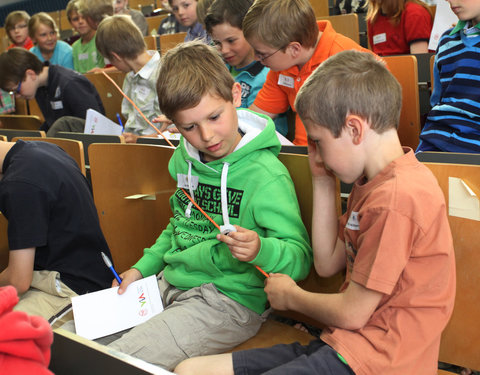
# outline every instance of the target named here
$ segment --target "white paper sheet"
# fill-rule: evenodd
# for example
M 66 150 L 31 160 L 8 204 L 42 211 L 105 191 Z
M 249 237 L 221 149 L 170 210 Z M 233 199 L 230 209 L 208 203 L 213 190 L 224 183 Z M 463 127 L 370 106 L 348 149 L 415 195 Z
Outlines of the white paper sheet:
M 103 290 L 78 296 L 72 298 L 72 302 L 76 331 L 78 335 L 91 340 L 109 335 L 135 326 L 148 320 L 152 317 L 163 311 L 163 307 L 155 275 L 139 280 L 130 284 L 124 294 L 120 295 L 117 293 L 118 287 Z
M 443 33 L 451 27 L 458 22 L 458 18 L 453 12 L 450 7 L 449 3 L 446 1 L 438 1 L 436 6 L 435 17 L 433 26 L 429 42 L 428 49 L 435 51 L 438 45 L 439 40 Z
M 86 134 L 116 135 L 121 135 L 123 131 L 123 127 L 116 123 L 111 120 L 100 113 L 92 109 L 87 110 L 84 132 Z

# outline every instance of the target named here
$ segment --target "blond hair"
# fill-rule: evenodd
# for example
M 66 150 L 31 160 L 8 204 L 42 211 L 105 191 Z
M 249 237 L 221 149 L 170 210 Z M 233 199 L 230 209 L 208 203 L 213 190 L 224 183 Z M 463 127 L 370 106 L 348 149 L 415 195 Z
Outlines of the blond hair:
M 298 42 L 305 48 L 311 48 L 315 46 L 318 38 L 319 31 L 313 9 L 308 0 L 256 0 L 250 8 L 243 21 L 243 32 L 246 39 L 254 38 L 271 47 L 277 49 L 286 48 L 290 42 Z
M 181 44 L 172 49 L 162 58 L 162 62 L 157 83 L 157 91 L 160 109 L 172 121 L 178 111 L 189 109 L 199 104 L 206 93 L 233 103 L 232 89 L 235 82 L 216 49 L 198 41 L 194 41 Z
M 113 1 L 111 0 L 79 0 L 78 5 L 78 12 L 84 17 L 88 17 L 94 22 L 98 25 L 105 17 L 110 16 L 114 14 Z
M 49 27 L 56 32 L 58 38 L 59 34 L 58 28 L 55 22 L 51 16 L 44 12 L 40 12 L 35 14 L 29 19 L 28 26 L 29 34 L 30 38 L 34 39 L 39 24 L 41 24 L 45 25 Z
M 335 137 L 339 137 L 345 124 L 346 118 L 349 114 L 357 115 L 368 121 L 372 129 L 378 133 L 382 133 L 391 128 L 398 128 L 402 99 L 401 86 L 382 61 L 377 60 L 372 53 L 349 50 L 337 53 L 322 63 L 306 81 L 299 91 L 295 101 L 295 107 L 302 121 L 309 121 L 329 129 Z
M 126 15 L 116 15 L 107 17 L 99 23 L 96 33 L 96 46 L 101 55 L 108 59 L 112 60 L 114 52 L 122 58 L 133 60 L 147 49 L 143 35 L 136 24 L 132 20 L 130 16 Z
M 407 1 L 420 5 L 426 9 L 429 13 L 432 18 L 433 18 L 432 12 L 428 5 L 420 0 L 369 0 L 368 3 L 367 14 L 366 18 L 369 23 L 375 23 L 378 16 L 381 12 L 387 17 L 389 18 L 394 25 L 398 25 L 401 19 L 402 12 L 404 11 Z

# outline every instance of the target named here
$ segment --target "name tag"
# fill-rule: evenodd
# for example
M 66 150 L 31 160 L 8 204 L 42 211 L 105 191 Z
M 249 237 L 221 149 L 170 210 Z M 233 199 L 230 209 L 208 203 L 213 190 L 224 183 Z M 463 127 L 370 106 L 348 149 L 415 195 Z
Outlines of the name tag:
M 359 223 L 358 216 L 358 212 L 353 212 L 353 210 L 350 216 L 346 225 L 346 228 L 352 230 L 359 230 Z
M 83 54 L 79 54 L 78 57 L 79 60 L 87 60 L 89 56 L 88 53 L 81 53 Z
M 188 181 L 188 176 L 184 174 L 177 174 L 177 187 L 179 188 L 190 189 L 190 187 Z M 191 181 L 192 189 L 195 190 L 197 189 L 199 180 L 198 176 L 191 176 Z
M 383 34 L 378 34 L 373 36 L 373 44 L 377 44 L 381 43 L 386 42 L 386 33 L 381 33 Z
M 279 85 L 284 86 L 291 88 L 294 88 L 294 81 L 293 77 L 291 77 L 280 74 L 279 76 L 278 83 Z
M 58 110 L 63 109 L 63 102 L 61 101 L 51 101 L 51 106 L 53 110 Z
M 149 88 L 148 88 L 144 86 L 140 86 L 136 89 L 136 93 L 138 100 L 143 101 L 145 100 L 150 92 Z

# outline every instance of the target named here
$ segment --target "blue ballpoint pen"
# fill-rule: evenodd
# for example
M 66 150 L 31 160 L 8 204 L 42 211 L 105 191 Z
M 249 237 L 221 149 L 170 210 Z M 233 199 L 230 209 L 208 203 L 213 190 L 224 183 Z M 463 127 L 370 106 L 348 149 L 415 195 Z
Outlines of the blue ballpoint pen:
M 111 271 L 115 277 L 119 284 L 121 284 L 122 280 L 115 270 L 112 263 L 105 253 L 101 252 L 101 255 L 106 265 Z
M 118 113 L 116 113 L 117 118 L 120 126 L 122 126 L 122 133 L 124 130 L 124 126 L 121 120 L 120 114 Z

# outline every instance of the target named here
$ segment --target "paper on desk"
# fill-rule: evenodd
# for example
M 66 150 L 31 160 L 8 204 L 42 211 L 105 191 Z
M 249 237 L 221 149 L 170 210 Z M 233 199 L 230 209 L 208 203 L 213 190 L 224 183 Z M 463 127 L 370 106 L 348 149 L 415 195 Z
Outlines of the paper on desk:
M 478 197 L 473 191 L 461 178 L 449 177 L 449 215 L 473 220 L 480 221 L 480 203 Z
M 157 314 L 163 311 L 163 307 L 155 274 L 148 277 L 134 282 L 129 285 L 125 293 L 121 295 L 117 294 L 118 287 L 111 288 L 91 293 L 86 294 L 72 298 L 72 302 L 76 332 L 78 335 L 91 340 L 118 332 L 133 327 L 146 321 Z
M 122 135 L 123 129 L 120 125 L 112 121 L 100 113 L 92 109 L 87 110 L 84 132 L 86 134 L 116 135 Z
M 452 27 L 452 25 L 458 23 L 458 18 L 453 12 L 450 7 L 449 3 L 446 1 L 438 1 L 436 5 L 435 17 L 433 27 L 430 36 L 429 44 L 427 49 L 435 51 L 437 49 L 438 43 L 440 38 L 444 32 Z

